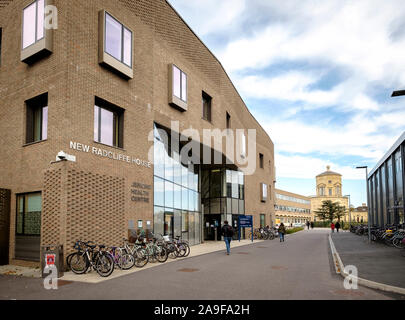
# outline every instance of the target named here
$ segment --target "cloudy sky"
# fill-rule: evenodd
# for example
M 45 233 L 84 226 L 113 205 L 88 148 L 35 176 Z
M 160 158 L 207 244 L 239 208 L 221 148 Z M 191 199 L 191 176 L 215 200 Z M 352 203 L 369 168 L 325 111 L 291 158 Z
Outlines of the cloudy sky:
M 405 88 L 405 8 L 403 0 L 349 0 L 305 1 L 295 0 L 168 0 L 172 5 L 221 62 L 250 110 L 268 132 L 275 144 L 277 175 L 277 188 L 308 195 L 315 194 L 315 176 L 326 170 L 326 164 L 343 175 L 343 192 L 350 195 L 355 206 L 366 202 L 365 171 L 353 169 L 357 165 L 367 165 L 372 169 L 405 129 L 405 97 L 390 98 L 392 91 Z

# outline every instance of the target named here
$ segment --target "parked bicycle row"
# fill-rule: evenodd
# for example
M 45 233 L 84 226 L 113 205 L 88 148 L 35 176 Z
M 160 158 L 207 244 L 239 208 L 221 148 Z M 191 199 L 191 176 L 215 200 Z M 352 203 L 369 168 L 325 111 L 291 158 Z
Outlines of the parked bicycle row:
M 399 249 L 405 249 L 405 224 L 399 225 L 387 225 L 383 228 L 375 226 L 370 228 L 370 237 L 372 241 L 379 242 L 383 243 L 389 246 L 395 247 Z M 351 226 L 350 231 L 355 234 L 360 235 L 368 236 L 369 232 L 369 229 L 367 225 L 359 225 L 357 226 Z
M 278 230 L 275 228 L 266 227 L 264 228 L 253 229 L 253 239 L 258 240 L 272 240 L 278 237 Z M 252 232 L 249 232 L 248 240 L 252 238 Z
M 187 257 L 190 253 L 190 247 L 187 241 L 183 240 L 178 236 L 172 239 L 168 236 L 158 235 L 151 234 L 151 238 L 141 237 L 137 237 L 134 243 L 130 243 L 128 239 L 123 239 L 122 245 L 109 247 L 89 241 L 87 242 L 79 240 L 74 244 L 74 252 L 67 256 L 66 261 L 68 268 L 76 274 L 83 274 L 91 270 L 95 270 L 101 277 L 107 277 L 111 275 L 116 267 L 122 270 L 128 270 L 134 267 L 141 268 L 150 263 L 165 263 L 169 258 L 174 259 L 182 257 Z

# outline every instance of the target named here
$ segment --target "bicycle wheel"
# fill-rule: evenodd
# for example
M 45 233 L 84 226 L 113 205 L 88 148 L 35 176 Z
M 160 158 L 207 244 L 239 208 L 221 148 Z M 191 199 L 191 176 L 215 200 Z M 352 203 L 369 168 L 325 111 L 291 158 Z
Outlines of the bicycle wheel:
M 141 268 L 145 266 L 149 261 L 149 256 L 146 251 L 146 250 L 142 248 L 138 248 L 134 254 L 135 262 L 135 266 L 139 268 Z
M 132 268 L 135 264 L 135 259 L 133 255 L 127 253 L 123 253 L 125 254 L 122 254 L 119 260 L 120 268 L 124 270 L 128 270 Z
M 189 247 L 188 243 L 183 242 L 180 244 L 185 250 L 184 256 L 183 254 L 182 257 L 188 257 L 190 253 L 190 245 Z
M 178 257 L 184 257 L 187 252 L 187 250 L 186 246 L 182 243 L 178 243 L 177 245 L 177 249 L 178 249 L 176 252 Z
M 179 253 L 176 247 L 172 244 L 171 244 L 168 246 L 164 248 L 166 249 L 168 253 L 168 257 L 172 259 L 176 259 L 179 255 Z
M 107 253 L 101 252 L 96 259 L 95 268 L 98 274 L 103 277 L 107 277 L 111 275 L 114 270 L 114 261 L 111 255 Z
M 70 254 L 66 257 L 66 264 L 68 267 L 69 269 L 70 267 L 70 261 L 73 256 L 79 252 L 75 252 Z
M 156 246 L 155 251 L 155 256 L 158 262 L 163 263 L 167 261 L 168 257 L 168 253 L 166 249 L 162 246 Z
M 270 233 L 269 238 L 269 240 L 274 240 L 275 236 L 273 233 Z
M 394 239 L 393 244 L 396 248 L 403 249 L 405 249 L 405 242 L 404 244 L 403 239 L 399 238 L 395 238 L 397 239 Z
M 85 253 L 75 252 L 70 258 L 68 264 L 68 266 L 71 271 L 76 274 L 84 274 L 87 270 L 89 267 L 89 262 Z

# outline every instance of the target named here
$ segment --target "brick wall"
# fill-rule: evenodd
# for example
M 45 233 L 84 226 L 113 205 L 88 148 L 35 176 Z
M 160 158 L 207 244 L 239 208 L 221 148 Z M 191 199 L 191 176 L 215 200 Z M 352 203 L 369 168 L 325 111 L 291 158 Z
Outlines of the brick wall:
M 10 219 L 10 198 L 11 192 L 10 190 L 0 189 L 0 265 L 8 264 L 9 237 Z
M 65 162 L 53 163 L 50 168 L 44 172 L 43 204 L 43 212 L 41 245 L 63 244 L 65 255 L 70 253 L 76 240 L 93 241 L 98 244 L 113 245 L 118 245 L 122 243 L 122 238 L 127 235 L 127 223 L 125 219 L 125 179 L 121 177 L 115 177 L 107 174 L 101 175 L 81 169 L 78 164 Z

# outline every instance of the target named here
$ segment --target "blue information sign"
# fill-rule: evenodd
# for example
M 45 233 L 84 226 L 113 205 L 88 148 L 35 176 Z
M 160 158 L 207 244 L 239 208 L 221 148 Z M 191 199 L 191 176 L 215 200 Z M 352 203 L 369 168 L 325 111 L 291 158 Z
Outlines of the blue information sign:
M 252 236 L 252 243 L 253 241 L 253 216 L 239 215 L 238 218 L 238 226 L 239 242 L 241 238 L 241 228 L 252 228 L 251 232 Z

